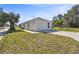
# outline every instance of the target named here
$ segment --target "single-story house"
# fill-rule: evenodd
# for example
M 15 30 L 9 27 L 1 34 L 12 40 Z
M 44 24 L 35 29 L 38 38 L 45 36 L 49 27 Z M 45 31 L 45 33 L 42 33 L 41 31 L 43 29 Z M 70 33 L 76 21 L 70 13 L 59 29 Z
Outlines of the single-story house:
M 26 29 L 36 31 L 51 30 L 52 28 L 52 22 L 48 20 L 38 17 L 36 18 L 35 18 L 31 20 L 25 22 L 21 24 L 20 23 L 20 27 Z

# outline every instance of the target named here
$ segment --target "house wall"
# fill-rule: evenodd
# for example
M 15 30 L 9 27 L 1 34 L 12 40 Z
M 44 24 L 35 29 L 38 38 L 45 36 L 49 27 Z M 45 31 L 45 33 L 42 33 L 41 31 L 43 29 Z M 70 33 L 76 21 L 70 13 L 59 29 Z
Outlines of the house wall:
M 36 30 L 35 24 L 34 21 L 31 21 L 25 24 L 25 29 L 32 30 Z M 29 28 L 28 26 L 29 23 Z
M 39 21 L 39 19 L 35 21 L 36 28 L 36 32 L 37 31 L 50 30 L 52 27 L 52 23 L 51 22 L 46 20 L 42 20 L 40 19 Z M 48 26 L 48 22 L 49 24 L 49 29 Z
M 47 20 L 39 19 L 35 19 L 37 20 L 32 20 L 26 23 L 24 24 L 26 25 L 23 25 L 25 29 L 37 31 L 50 30 L 52 27 L 52 22 L 51 22 Z M 49 24 L 49 29 L 48 26 L 48 22 Z M 29 23 L 29 27 L 28 29 L 28 25 Z

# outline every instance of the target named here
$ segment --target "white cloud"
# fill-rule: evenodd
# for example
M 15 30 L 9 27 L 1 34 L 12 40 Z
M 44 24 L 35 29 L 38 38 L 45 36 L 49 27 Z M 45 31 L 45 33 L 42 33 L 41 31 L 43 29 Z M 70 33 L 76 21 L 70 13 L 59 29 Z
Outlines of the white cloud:
M 68 6 L 70 5 L 64 5 L 62 6 L 57 9 L 56 8 L 57 13 L 62 14 L 67 13 L 67 11 L 71 9 L 72 6 L 74 6 L 74 5 Z

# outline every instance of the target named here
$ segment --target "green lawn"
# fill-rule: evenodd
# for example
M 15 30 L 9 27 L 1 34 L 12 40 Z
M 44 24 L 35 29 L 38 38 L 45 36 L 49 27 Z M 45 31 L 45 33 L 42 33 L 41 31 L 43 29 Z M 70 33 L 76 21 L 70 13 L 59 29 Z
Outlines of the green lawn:
M 65 37 L 56 35 L 48 34 L 40 33 L 36 34 L 32 34 L 25 32 L 21 31 L 17 26 L 17 30 L 15 32 L 11 32 L 7 33 L 5 37 L 0 41 L 0 53 L 19 53 L 17 54 L 22 53 L 20 54 L 25 53 L 32 53 L 30 54 L 34 53 L 38 54 L 37 53 L 43 54 L 42 53 L 46 54 L 47 53 L 79 53 L 79 42 L 76 41 L 70 38 Z
M 62 31 L 74 32 L 79 32 L 79 28 L 66 28 L 66 27 L 61 30 L 61 28 L 59 27 L 55 27 L 52 29 Z

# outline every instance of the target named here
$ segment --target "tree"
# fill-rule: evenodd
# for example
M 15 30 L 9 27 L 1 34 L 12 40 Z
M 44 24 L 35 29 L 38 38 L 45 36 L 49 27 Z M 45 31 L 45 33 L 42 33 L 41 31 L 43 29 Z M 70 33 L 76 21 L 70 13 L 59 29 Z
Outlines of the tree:
M 1 13 L 0 14 L 0 26 L 3 27 L 8 20 L 8 18 L 7 20 L 8 14 L 4 12 L 3 12 Z
M 56 16 L 58 17 L 54 16 L 53 19 L 53 24 L 56 26 L 61 27 L 61 31 L 62 30 L 63 22 L 64 18 L 63 20 L 63 15 L 59 14 Z
M 53 20 L 57 20 L 57 17 L 55 16 L 54 15 Z
M 63 23 L 63 19 L 64 21 L 63 16 L 62 14 L 58 14 L 57 16 L 59 20 L 58 21 L 58 25 L 60 25 L 62 31 Z
M 57 18 L 58 17 L 54 16 L 52 22 L 55 27 L 56 23 Z
M 57 15 L 58 19 L 62 19 L 63 15 L 59 14 Z
M 1 8 L 0 9 L 0 26 L 4 26 L 5 24 L 5 23 L 9 22 L 10 24 L 10 30 L 13 31 L 15 30 L 15 25 L 19 20 L 20 17 L 19 14 L 14 14 L 13 12 L 7 13 L 2 11 L 4 10 Z
M 19 20 L 18 19 L 20 18 L 19 14 L 15 14 L 12 12 L 10 12 L 9 15 L 8 20 L 10 24 L 10 31 L 14 31 L 15 29 L 15 25 Z
M 67 15 L 64 16 L 64 17 L 65 23 L 64 21 L 65 25 L 66 25 L 70 27 L 79 27 L 79 18 L 78 20 L 79 16 L 79 5 L 77 5 L 73 6 L 70 10 L 67 11 Z
M 57 20 L 56 23 L 60 28 L 61 26 L 61 31 L 63 27 L 63 19 L 59 19 L 61 20 Z

